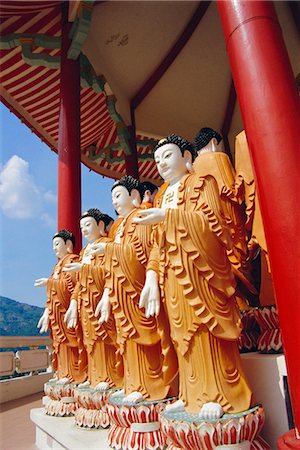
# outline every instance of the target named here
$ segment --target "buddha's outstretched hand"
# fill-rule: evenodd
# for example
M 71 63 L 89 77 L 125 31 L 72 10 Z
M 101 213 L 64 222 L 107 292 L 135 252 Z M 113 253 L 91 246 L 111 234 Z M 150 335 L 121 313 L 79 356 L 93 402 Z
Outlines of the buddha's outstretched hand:
M 75 262 L 71 263 L 65 264 L 64 268 L 61 270 L 64 272 L 75 272 L 75 273 L 80 271 L 82 267 L 82 264 L 77 262 Z
M 148 319 L 151 316 L 158 316 L 160 309 L 160 293 L 158 280 L 158 276 L 156 272 L 152 270 L 148 270 L 146 274 L 146 279 L 145 284 L 141 293 L 139 305 L 140 308 L 145 308 L 145 314 Z
M 34 287 L 43 287 L 47 285 L 48 278 L 38 278 L 40 279 L 36 279 L 34 283 Z
M 97 306 L 95 312 L 95 316 L 100 316 L 98 323 L 102 324 L 103 322 L 107 322 L 109 318 L 111 310 L 111 306 L 109 296 L 109 289 L 105 287 L 102 297 Z
M 69 328 L 73 328 L 76 326 L 77 322 L 77 302 L 75 299 L 71 299 L 69 307 L 64 317 L 64 321 L 66 324 L 68 329 Z
M 90 248 L 92 256 L 93 255 L 103 255 L 105 252 L 106 243 L 105 243 L 99 242 L 101 243 L 93 244 L 92 244 Z
M 148 209 L 139 211 L 138 216 L 133 218 L 132 221 L 137 224 L 146 225 L 155 225 L 165 220 L 165 210 L 164 210 L 160 208 L 150 208 Z
M 49 325 L 49 312 L 48 308 L 45 308 L 44 312 L 40 319 L 39 320 L 38 325 L 37 323 L 37 328 L 40 328 L 40 333 L 44 333 L 48 331 Z

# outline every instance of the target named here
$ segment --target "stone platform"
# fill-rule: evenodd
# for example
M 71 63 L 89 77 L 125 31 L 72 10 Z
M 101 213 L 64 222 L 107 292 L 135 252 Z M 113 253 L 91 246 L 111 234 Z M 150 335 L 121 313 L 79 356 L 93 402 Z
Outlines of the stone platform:
M 286 375 L 286 370 L 284 356 L 275 354 L 245 353 L 241 355 L 244 368 L 255 396 L 263 405 L 266 415 L 266 421 L 261 435 L 268 443 L 272 450 L 277 450 L 276 442 L 279 437 L 288 431 L 288 423 L 284 397 L 283 380 L 283 375 Z M 36 426 L 36 445 L 41 450 L 110 450 L 107 439 L 108 435 L 108 430 L 95 430 L 89 431 L 80 429 L 75 426 L 74 418 L 58 418 L 46 416 L 43 408 L 31 409 L 31 419 Z
M 41 450 L 111 450 L 107 442 L 108 430 L 85 430 L 77 428 L 74 422 L 74 417 L 55 417 L 47 416 L 44 412 L 44 408 L 36 408 L 31 410 L 30 417 L 36 426 L 36 446 Z

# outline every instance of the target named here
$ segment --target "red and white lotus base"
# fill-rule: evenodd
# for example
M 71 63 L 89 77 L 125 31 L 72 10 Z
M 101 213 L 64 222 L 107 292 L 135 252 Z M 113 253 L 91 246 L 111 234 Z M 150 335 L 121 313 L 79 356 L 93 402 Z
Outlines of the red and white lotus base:
M 108 416 L 105 411 L 105 404 L 107 399 L 108 391 L 100 391 L 95 389 L 91 387 L 87 387 L 83 388 L 77 387 L 74 394 L 78 405 L 78 407 L 75 413 L 75 423 L 78 427 L 86 429 L 92 429 L 107 428 L 109 425 L 109 421 Z
M 257 351 L 258 342 L 258 338 L 260 333 L 260 329 L 253 310 L 250 310 L 241 312 L 242 320 L 243 327 L 242 332 L 238 340 L 239 351 L 242 353 L 249 352 Z
M 159 420 L 159 414 L 171 400 L 145 402 L 132 405 L 122 405 L 122 397 L 117 397 L 108 399 L 106 409 L 111 425 L 109 432 L 108 439 L 109 446 L 117 450 L 162 450 L 166 448 L 167 444 L 167 437 L 162 431 Z
M 160 418 L 162 430 L 171 442 L 168 446 L 167 450 L 257 450 L 270 450 L 269 446 L 259 435 L 264 423 L 264 412 L 262 407 L 258 406 L 242 413 L 236 414 L 226 414 L 220 419 L 214 423 L 200 420 L 196 414 L 191 414 L 180 412 L 175 412 L 161 411 Z
M 261 331 L 260 335 L 258 339 L 258 350 L 263 353 L 283 353 L 282 344 L 281 333 L 279 325 L 278 315 L 277 310 L 275 305 L 271 305 L 269 306 L 261 307 L 254 309 L 254 314 L 257 321 L 260 327 Z
M 76 400 L 74 396 L 74 385 L 71 383 L 63 384 L 59 384 L 59 380 L 50 380 L 49 382 L 45 383 L 44 388 L 45 395 L 48 397 L 45 402 L 45 413 L 48 415 L 58 417 L 64 417 L 73 416 L 77 408 L 77 404 Z

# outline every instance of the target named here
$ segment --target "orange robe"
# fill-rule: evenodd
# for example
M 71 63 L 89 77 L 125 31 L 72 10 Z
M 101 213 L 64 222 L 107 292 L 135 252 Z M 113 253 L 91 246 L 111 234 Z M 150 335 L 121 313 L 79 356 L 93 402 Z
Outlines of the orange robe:
M 123 220 L 117 233 L 121 243 L 108 243 L 105 252 L 106 287 L 110 289 L 110 299 L 118 333 L 118 339 L 121 351 L 124 356 L 124 382 L 125 396 L 137 390 L 147 399 L 154 400 L 163 399 L 170 395 L 177 395 L 177 359 L 169 335 L 169 326 L 163 309 L 157 318 L 153 317 L 146 318 L 144 309 L 139 308 L 140 295 L 145 282 L 146 267 L 150 246 L 151 227 L 138 226 L 131 221 L 138 213 L 140 209 L 136 209 Z M 157 264 L 153 263 L 153 270 L 158 269 Z
M 118 217 L 113 223 L 110 229 L 109 234 L 108 233 L 109 238 L 113 240 L 115 236 L 117 230 L 120 224 L 123 220 L 123 217 L 119 216 Z
M 261 306 L 265 306 L 275 304 L 275 300 L 273 284 L 266 241 L 262 219 L 258 197 L 255 184 L 254 175 L 250 158 L 249 150 L 246 138 L 245 131 L 236 136 L 235 144 L 236 162 L 236 188 L 237 196 L 246 203 L 247 224 L 247 228 L 251 237 L 259 246 L 261 250 L 261 272 L 260 301 Z
M 72 254 L 68 254 L 55 265 L 52 275 L 49 278 L 47 284 L 47 301 L 46 306 L 49 312 L 50 330 L 52 341 L 52 365 L 56 372 L 59 379 L 66 377 L 75 382 L 83 382 L 86 378 L 86 353 L 83 345 L 81 333 L 79 328 L 73 329 L 68 329 L 64 321 L 65 314 L 69 306 L 71 297 L 76 281 L 76 275 L 62 271 L 63 267 L 67 264 L 78 261 L 78 255 Z
M 97 322 L 99 318 L 94 314 L 99 301 L 101 300 L 104 288 L 104 268 L 103 264 L 104 260 L 104 256 L 92 256 L 90 264 L 83 264 L 81 270 L 78 275 L 78 280 L 72 298 L 77 300 L 79 318 L 83 333 L 83 340 L 88 356 L 88 380 L 93 388 L 100 382 L 108 382 L 111 387 L 121 387 L 123 380 L 123 364 L 121 355 L 117 348 L 115 323 L 112 317 L 108 322 L 101 325 Z M 95 242 L 109 242 L 108 238 L 103 237 Z M 82 260 L 85 248 L 80 252 L 80 261 Z
M 161 287 L 164 293 L 164 301 L 171 328 L 171 337 L 174 343 L 178 358 L 179 368 L 180 398 L 185 402 L 187 411 L 198 412 L 201 406 L 208 402 L 219 402 L 226 412 L 236 412 L 248 409 L 251 405 L 252 395 L 243 372 L 237 345 L 237 340 L 241 331 L 241 322 L 235 299 L 235 283 L 226 251 L 230 246 L 226 230 L 221 226 L 219 196 L 215 179 L 211 177 L 202 178 L 197 175 L 187 175 L 181 181 L 178 191 L 177 209 L 166 208 L 166 220 L 157 227 L 156 234 L 157 248 L 154 248 L 150 258 L 150 264 L 159 254 Z M 164 183 L 155 199 L 155 206 L 160 207 L 168 184 Z
M 247 268 L 247 235 L 245 226 L 246 216 L 242 207 L 242 202 L 235 195 L 235 174 L 234 169 L 229 159 L 228 155 L 222 152 L 207 152 L 197 156 L 194 162 L 193 166 L 196 173 L 203 177 L 210 175 L 215 178 L 218 186 L 220 200 L 224 215 L 224 224 L 229 230 L 233 246 L 228 252 L 229 259 L 235 269 L 239 269 L 245 272 Z

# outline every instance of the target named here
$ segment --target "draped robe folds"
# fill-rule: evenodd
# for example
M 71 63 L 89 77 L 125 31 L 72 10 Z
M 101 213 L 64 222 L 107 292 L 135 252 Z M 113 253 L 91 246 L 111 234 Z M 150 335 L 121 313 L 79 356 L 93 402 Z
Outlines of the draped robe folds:
M 227 154 L 220 152 L 208 152 L 197 156 L 193 164 L 194 169 L 197 175 L 204 177 L 210 175 L 214 177 L 217 182 L 220 200 L 224 217 L 225 225 L 229 230 L 233 246 L 228 252 L 228 257 L 234 268 L 239 269 L 244 273 L 247 269 L 247 235 L 245 226 L 246 220 L 246 216 L 243 210 L 241 201 L 235 196 L 235 172 Z
M 75 382 L 83 382 L 86 378 L 86 371 L 87 361 L 85 349 L 83 345 L 81 332 L 79 327 L 72 329 L 68 329 L 64 321 L 65 314 L 69 306 L 71 297 L 76 281 L 76 275 L 64 272 L 62 270 L 66 264 L 78 261 L 78 255 L 72 254 L 67 255 L 54 266 L 54 270 L 47 282 L 47 298 L 46 307 L 49 312 L 50 332 L 52 340 L 52 365 L 59 379 L 66 377 Z
M 185 403 L 188 412 L 197 412 L 206 402 L 218 402 L 226 412 L 237 412 L 246 410 L 251 406 L 252 395 L 243 372 L 237 345 L 237 340 L 241 331 L 241 322 L 235 299 L 235 282 L 226 252 L 230 247 L 227 231 L 222 226 L 217 184 L 213 177 L 202 178 L 197 175 L 187 175 L 181 181 L 178 191 L 177 209 L 166 209 L 166 219 L 156 227 L 156 244 L 150 256 L 149 262 L 154 263 L 159 254 L 160 272 L 160 283 L 164 296 L 164 302 L 170 325 L 172 339 L 178 356 L 180 389 L 179 396 Z M 164 193 L 169 185 L 165 182 L 155 199 L 155 207 L 161 207 Z
M 77 276 L 78 280 L 72 296 L 73 299 L 77 300 L 79 320 L 83 331 L 83 342 L 87 352 L 88 362 L 88 380 L 93 388 L 100 382 L 105 382 L 109 383 L 110 387 L 122 387 L 123 379 L 123 361 L 117 344 L 115 323 L 112 316 L 107 323 L 99 324 L 98 319 L 95 315 L 96 308 L 102 296 L 104 288 L 104 256 L 92 256 L 90 264 L 83 264 L 81 269 Z M 108 238 L 102 237 L 94 243 L 102 242 L 106 243 L 110 241 Z M 85 248 L 80 252 L 80 261 L 82 260 Z
M 235 144 L 236 166 L 236 194 L 239 199 L 245 202 L 247 219 L 247 228 L 252 239 L 257 242 L 261 250 L 260 254 L 261 262 L 261 281 L 259 297 L 261 306 L 273 305 L 276 304 L 272 278 L 267 246 L 262 219 L 259 201 L 257 193 L 247 140 L 244 130 L 236 136 Z
M 106 281 L 105 285 L 109 290 L 112 309 L 116 322 L 119 343 L 124 359 L 124 382 L 125 396 L 135 391 L 141 392 L 145 399 L 154 400 L 163 399 L 171 395 L 177 395 L 178 389 L 177 373 L 178 369 L 176 355 L 169 334 L 169 326 L 163 308 L 158 317 L 146 318 L 144 309 L 139 308 L 140 295 L 145 282 L 145 275 L 150 245 L 151 227 L 138 226 L 131 221 L 138 214 L 140 209 L 136 209 L 130 213 L 121 225 L 122 231 L 118 233 L 120 243 L 108 243 L 105 250 L 105 261 Z M 158 266 L 155 262 L 150 268 L 158 272 Z

